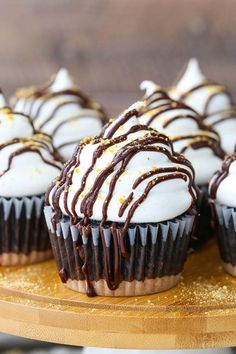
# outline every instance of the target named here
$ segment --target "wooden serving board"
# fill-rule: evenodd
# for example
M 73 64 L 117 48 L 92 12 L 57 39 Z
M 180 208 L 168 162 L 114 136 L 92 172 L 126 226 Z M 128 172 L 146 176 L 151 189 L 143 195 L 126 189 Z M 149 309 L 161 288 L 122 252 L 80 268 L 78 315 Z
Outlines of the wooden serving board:
M 216 347 L 236 346 L 236 279 L 224 273 L 222 269 L 216 245 L 211 243 L 202 251 L 189 256 L 181 282 L 176 288 L 156 295 L 126 298 L 111 298 L 99 297 L 91 298 L 68 289 L 60 282 L 54 262 L 50 261 L 31 266 L 6 268 L 0 268 L 0 331 L 20 336 L 52 342 L 75 345 L 120 348 L 155 349 L 168 349 Z

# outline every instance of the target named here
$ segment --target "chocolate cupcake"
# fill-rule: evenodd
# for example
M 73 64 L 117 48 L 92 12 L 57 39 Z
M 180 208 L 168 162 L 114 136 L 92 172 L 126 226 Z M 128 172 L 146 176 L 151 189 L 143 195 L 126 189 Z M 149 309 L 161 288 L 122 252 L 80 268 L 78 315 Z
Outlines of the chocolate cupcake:
M 220 139 L 218 135 L 211 127 L 204 124 L 199 114 L 194 110 L 182 102 L 173 100 L 169 96 L 161 87 L 150 81 L 145 81 L 139 86 L 146 91 L 144 98 L 145 106 L 141 112 L 139 118 L 140 122 L 147 125 L 168 136 L 171 140 L 173 144 L 174 150 L 184 155 L 192 164 L 195 171 L 195 180 L 201 192 L 198 199 L 198 207 L 200 214 L 200 221 L 195 235 L 190 244 L 192 248 L 196 249 L 209 238 L 212 233 L 210 221 L 210 209 L 208 203 L 208 183 L 214 173 L 220 168 L 225 154 L 220 146 Z
M 56 182 L 52 184 L 47 194 L 45 212 L 52 245 L 60 276 L 63 282 L 72 289 L 92 295 L 119 296 L 128 296 L 149 294 L 169 289 L 178 283 L 185 260 L 195 217 L 196 188 L 194 182 L 194 173 L 190 162 L 173 150 L 172 144 L 166 136 L 146 126 L 140 124 L 137 118 L 143 103 L 135 103 L 116 120 L 110 121 L 96 139 L 85 139 L 77 148 L 72 158 L 65 166 Z
M 217 224 L 217 234 L 220 253 L 222 258 L 225 270 L 231 275 L 236 276 L 236 152 L 232 155 L 226 157 L 220 170 L 215 174 L 210 183 L 209 188 L 209 193 L 212 210 L 213 221 Z
M 60 69 L 53 78 L 50 83 L 41 88 L 32 87 L 25 89 L 19 89 L 13 99 L 15 111 L 21 112 L 30 116 L 36 129 L 53 137 L 53 143 L 65 161 L 71 157 L 75 147 L 80 140 L 86 136 L 93 136 L 99 132 L 105 120 L 105 115 L 100 105 L 94 101 L 81 91 L 79 87 L 76 85 L 66 69 Z
M 47 230 L 43 214 L 44 194 L 51 180 L 56 177 L 60 170 L 62 165 L 59 161 L 56 161 L 56 155 L 50 138 L 42 134 L 36 134 L 32 124 L 28 116 L 14 112 L 8 107 L 1 92 L 0 97 L 0 265 L 16 265 L 37 262 L 51 257 L 51 248 Z
M 236 141 L 235 130 L 236 132 L 236 109 L 231 95 L 227 88 L 223 85 L 212 81 L 206 78 L 202 72 L 196 59 L 191 59 L 188 64 L 183 73 L 177 81 L 169 91 L 170 96 L 174 99 L 180 100 L 191 107 L 200 114 L 205 123 L 212 126 L 219 135 L 221 139 L 222 148 L 228 153 L 233 153 Z

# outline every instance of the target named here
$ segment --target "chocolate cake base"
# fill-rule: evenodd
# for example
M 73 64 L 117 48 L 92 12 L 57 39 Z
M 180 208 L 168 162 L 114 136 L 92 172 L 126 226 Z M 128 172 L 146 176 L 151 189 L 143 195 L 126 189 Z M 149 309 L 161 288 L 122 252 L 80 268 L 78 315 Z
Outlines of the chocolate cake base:
M 5 266 L 10 266 L 21 265 L 32 264 L 50 259 L 51 257 L 52 259 L 52 251 L 50 250 L 49 250 L 41 252 L 39 251 L 33 251 L 27 255 L 26 255 L 22 253 L 19 254 L 15 253 L 4 253 L 0 255 L 0 265 Z
M 93 281 L 92 284 L 95 291 L 97 295 L 104 296 L 133 296 L 146 295 L 161 292 L 169 289 L 175 286 L 179 281 L 181 274 L 176 274 L 178 275 L 166 276 L 160 278 L 150 279 L 145 279 L 142 281 L 132 280 L 134 281 L 121 281 L 118 288 L 114 290 L 109 289 L 105 280 L 103 279 L 97 281 L 97 282 Z M 86 281 L 80 280 L 75 280 L 69 279 L 66 281 L 66 285 L 73 290 L 77 291 L 81 293 L 87 293 L 87 288 Z
M 233 264 L 227 263 L 223 263 L 224 270 L 231 275 L 235 277 L 236 277 L 236 266 L 231 265 Z

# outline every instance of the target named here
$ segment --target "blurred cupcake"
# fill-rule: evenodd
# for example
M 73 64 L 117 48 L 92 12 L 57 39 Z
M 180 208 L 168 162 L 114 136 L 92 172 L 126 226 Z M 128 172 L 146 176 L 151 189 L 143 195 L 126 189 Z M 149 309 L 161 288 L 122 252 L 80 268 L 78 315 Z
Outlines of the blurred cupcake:
M 28 116 L 18 113 L 13 112 L 7 105 L 2 92 L 0 95 L 0 265 L 16 265 L 37 262 L 51 257 L 51 249 L 48 234 L 43 215 L 44 194 L 51 180 L 56 177 L 62 166 L 60 162 L 56 160 L 56 155 L 54 149 L 51 144 L 51 138 L 42 134 L 35 134 L 33 126 Z
M 190 162 L 173 150 L 171 141 L 164 135 L 139 123 L 137 117 L 143 103 L 135 103 L 116 120 L 111 120 L 104 128 L 100 136 L 92 140 L 86 139 L 78 146 L 72 158 L 64 167 L 57 181 L 53 183 L 47 194 L 46 201 L 45 214 L 50 233 L 51 241 L 61 280 L 71 288 L 80 292 L 87 292 L 88 295 L 121 296 L 143 295 L 166 290 L 177 284 L 184 264 L 195 217 L 196 188 L 194 182 L 194 173 Z
M 193 109 L 181 102 L 171 99 L 165 91 L 161 87 L 150 81 L 144 81 L 139 87 L 146 91 L 144 98 L 145 106 L 142 110 L 139 116 L 139 120 L 141 124 L 145 124 L 168 136 L 171 140 L 175 151 L 184 155 L 192 164 L 195 171 L 195 180 L 201 191 L 198 203 L 200 215 L 200 222 L 197 231 L 197 238 L 191 241 L 191 247 L 195 248 L 208 239 L 211 233 L 210 222 L 210 211 L 208 203 L 208 183 L 212 176 L 220 167 L 224 157 L 224 153 L 220 146 L 220 139 L 217 133 L 209 126 L 203 123 L 199 114 Z
M 236 152 L 232 155 L 226 157 L 220 170 L 215 174 L 210 183 L 209 188 L 209 193 L 211 205 L 212 205 L 213 217 L 217 225 L 217 231 L 218 241 L 221 257 L 222 258 L 225 270 L 232 275 L 236 277 Z
M 75 147 L 80 140 L 86 136 L 93 136 L 99 132 L 104 122 L 105 116 L 101 106 L 86 95 L 76 85 L 66 69 L 60 69 L 48 85 L 41 88 L 32 87 L 24 89 L 19 89 L 13 99 L 15 111 L 24 113 L 31 117 L 36 129 L 51 136 L 52 136 L 54 145 L 58 150 L 64 161 L 68 160 L 72 155 Z
M 169 91 L 170 96 L 175 99 L 180 100 L 190 106 L 200 114 L 205 123 L 212 126 L 218 133 L 221 139 L 222 148 L 228 153 L 232 153 L 235 147 L 236 139 L 235 133 L 236 129 L 236 108 L 234 105 L 232 97 L 230 93 L 225 86 L 207 79 L 201 71 L 197 59 L 191 59 L 188 64 L 185 70 L 177 82 Z

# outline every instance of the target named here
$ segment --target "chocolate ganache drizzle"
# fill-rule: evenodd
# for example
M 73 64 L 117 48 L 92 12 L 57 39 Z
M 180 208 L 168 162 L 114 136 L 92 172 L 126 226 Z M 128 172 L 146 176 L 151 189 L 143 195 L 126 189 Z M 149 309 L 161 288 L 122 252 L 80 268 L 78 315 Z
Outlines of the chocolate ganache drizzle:
M 215 200 L 221 204 L 231 207 L 236 207 L 236 190 L 235 186 L 236 182 L 236 152 L 234 154 L 227 156 L 224 161 L 221 167 L 215 174 L 210 182 L 209 189 L 209 195 L 212 201 Z
M 179 79 L 169 90 L 169 95 L 174 99 L 180 100 L 190 106 L 200 114 L 205 123 L 212 126 L 220 135 L 222 147 L 228 153 L 233 153 L 236 141 L 235 135 L 234 133 L 236 129 L 236 108 L 234 104 L 232 96 L 226 87 L 218 83 L 216 83 L 206 78 L 203 74 L 196 59 L 191 59 L 183 73 Z
M 196 183 L 200 185 L 207 184 L 212 175 L 220 166 L 224 157 L 224 153 L 220 146 L 220 139 L 218 134 L 209 126 L 204 123 L 197 112 L 182 102 L 171 99 L 169 96 L 161 87 L 150 81 L 144 81 L 139 87 L 146 91 L 144 98 L 145 106 L 142 110 L 139 116 L 140 123 L 147 125 L 168 136 L 172 141 L 175 151 L 185 155 L 192 163 L 196 173 Z
M 70 158 L 76 145 L 83 137 L 96 135 L 102 127 L 105 119 L 105 115 L 100 104 L 94 101 L 81 91 L 75 84 L 66 69 L 60 69 L 49 84 L 41 88 L 32 87 L 18 90 L 13 100 L 15 110 L 29 115 L 32 119 L 36 129 L 52 136 L 54 145 L 58 149 L 64 160 Z
M 136 103 L 115 120 L 110 120 L 104 128 L 99 136 L 93 139 L 84 139 L 78 146 L 71 159 L 65 165 L 60 175 L 53 183 L 49 189 L 46 198 L 46 204 L 51 206 L 55 212 L 52 222 L 55 232 L 57 223 L 63 214 L 69 216 L 71 223 L 80 230 L 80 234 L 89 237 L 91 233 L 91 222 L 98 222 L 106 263 L 106 248 L 104 236 L 105 227 L 110 227 L 113 239 L 114 249 L 114 266 L 113 277 L 105 266 L 105 277 L 108 287 L 113 290 L 119 287 L 119 267 L 118 244 L 120 251 L 121 257 L 130 257 L 125 245 L 125 237 L 131 224 L 139 223 L 156 223 L 172 219 L 194 208 L 197 195 L 194 179 L 194 173 L 191 163 L 181 155 L 173 151 L 172 143 L 166 136 L 144 125 L 140 124 L 137 118 L 143 103 Z M 81 258 L 82 267 L 90 294 L 92 293 L 89 272 L 86 266 L 86 261 Z
M 36 133 L 29 117 L 23 114 L 13 112 L 7 104 L 5 99 L 2 93 L 0 93 L 0 196 L 5 197 L 20 197 L 44 194 L 51 179 L 55 178 L 62 166 L 61 162 L 57 159 L 57 155 L 51 142 L 51 138 L 47 135 Z

